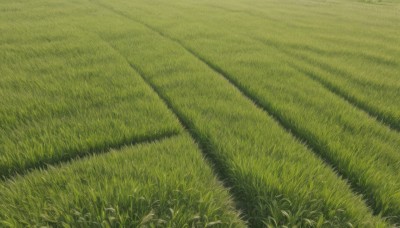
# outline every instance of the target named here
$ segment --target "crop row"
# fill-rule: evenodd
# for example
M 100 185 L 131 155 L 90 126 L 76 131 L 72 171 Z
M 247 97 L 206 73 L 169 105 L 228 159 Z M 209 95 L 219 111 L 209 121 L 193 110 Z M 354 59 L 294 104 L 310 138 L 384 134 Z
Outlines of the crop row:
M 187 24 L 197 31 L 191 31 L 190 36 L 194 36 L 193 32 L 197 32 L 198 37 L 204 37 L 204 34 L 199 34 L 202 29 L 200 24 L 205 24 L 231 30 L 236 36 L 240 33 L 246 34 L 257 41 L 276 47 L 289 55 L 291 59 L 301 60 L 299 66 L 309 74 L 315 77 L 330 89 L 389 125 L 393 128 L 399 130 L 400 126 L 399 92 L 400 86 L 397 73 L 400 69 L 400 63 L 396 60 L 400 58 L 399 39 L 394 34 L 398 33 L 393 24 L 400 19 L 387 7 L 377 8 L 366 10 L 353 5 L 347 10 L 343 2 L 334 7 L 336 14 L 344 14 L 338 22 L 336 18 L 331 18 L 329 12 L 333 10 L 325 5 L 314 8 L 308 8 L 298 3 L 294 4 L 286 2 L 263 3 L 269 6 L 254 7 L 262 2 L 257 1 L 255 5 L 245 3 L 238 1 L 211 3 L 204 2 L 193 8 L 188 8 L 194 2 L 160 2 L 162 10 L 160 18 L 164 20 L 163 28 L 171 30 L 185 29 L 184 25 L 174 27 L 165 19 L 175 15 L 185 18 Z M 368 18 L 373 17 L 378 21 L 377 25 L 371 26 Z M 351 19 L 347 18 L 350 13 L 349 9 L 357 11 Z M 375 15 L 376 11 L 384 11 L 388 14 Z M 143 3 L 142 11 L 147 9 L 147 5 Z M 155 18 L 144 18 L 149 22 Z M 213 34 L 214 39 L 218 39 L 218 35 Z M 284 8 L 285 18 L 281 15 Z M 210 21 L 202 20 L 197 19 L 201 17 Z M 325 12 L 325 16 L 321 16 L 321 12 Z M 205 38 L 211 38 L 210 33 Z
M 52 13 L 55 7 L 37 7 L 38 3 L 29 6 L 33 10 L 26 12 L 27 2 L 19 11 L 27 20 L 14 16 L 14 21 L 1 28 L 0 83 L 1 104 L 0 109 L 0 176 L 8 178 L 0 182 L 0 227 L 38 226 L 52 226 L 89 227 L 100 226 L 127 227 L 146 226 L 193 227 L 228 226 L 241 227 L 245 226 L 233 204 L 229 193 L 216 178 L 197 146 L 183 130 L 177 119 L 143 80 L 107 43 L 71 25 L 70 18 Z M 63 12 L 79 15 L 82 9 L 74 5 L 64 5 L 65 1 L 44 2 L 43 6 L 61 6 Z M 41 167 L 46 167 L 28 173 L 26 169 Z M 47 16 L 54 16 L 53 21 L 39 19 Z M 21 5 L 10 3 L 9 7 L 18 9 Z M 78 158 L 89 153 L 94 155 Z M 151 144 L 142 141 L 156 141 Z M 24 175 L 12 175 L 16 172 Z
M 298 64 L 297 60 L 289 57 L 274 46 L 267 45 L 261 42 L 255 42 L 254 39 L 262 39 L 263 32 L 246 30 L 246 26 L 251 25 L 248 20 L 243 26 L 236 21 L 232 23 L 227 20 L 217 20 L 220 15 L 212 16 L 198 20 L 201 13 L 196 14 L 195 10 L 189 13 L 178 13 L 180 19 L 186 21 L 178 26 L 171 26 L 164 20 L 148 19 L 139 13 L 140 9 L 135 3 L 136 11 L 124 6 L 126 10 L 118 8 L 123 14 L 138 18 L 154 29 L 159 29 L 159 33 L 176 40 L 193 54 L 221 73 L 245 94 L 278 119 L 282 125 L 308 144 L 325 160 L 349 180 L 357 191 L 364 194 L 376 212 L 388 217 L 395 222 L 399 222 L 400 206 L 399 196 L 400 180 L 397 174 L 400 170 L 400 135 L 374 119 L 366 113 L 356 108 L 345 100 L 328 90 L 319 83 L 292 68 L 290 63 Z M 170 11 L 161 12 L 153 9 L 157 13 L 161 14 L 160 18 L 167 17 Z
M 280 127 L 270 116 L 255 105 L 225 79 L 175 42 L 143 25 L 138 24 L 128 16 L 101 3 L 102 8 L 108 9 L 107 17 L 97 26 L 91 24 L 91 29 L 97 33 L 124 56 L 127 60 L 155 89 L 174 111 L 199 142 L 206 154 L 210 157 L 223 180 L 230 186 L 240 209 L 244 212 L 251 225 L 258 226 L 263 224 L 276 225 L 315 225 L 319 223 L 329 223 L 336 225 L 351 223 L 377 226 L 380 222 L 371 213 L 359 196 L 352 193 L 350 187 L 308 149 Z M 120 14 L 119 18 L 111 14 Z
M 400 129 L 400 122 L 399 96 L 400 86 L 397 73 L 400 69 L 399 59 L 400 51 L 397 47 L 399 42 L 397 30 L 394 25 L 400 21 L 396 14 L 387 6 L 369 8 L 359 7 L 355 4 L 349 6 L 342 2 L 333 8 L 324 5 L 308 8 L 299 4 L 291 5 L 287 3 L 272 5 L 266 10 L 260 10 L 264 7 L 244 6 L 243 2 L 239 7 L 246 8 L 254 14 L 249 17 L 244 15 L 235 20 L 244 20 L 250 29 L 244 28 L 237 21 L 228 27 L 240 32 L 246 31 L 257 39 L 274 46 L 287 53 L 291 58 L 302 60 L 299 67 L 311 74 L 332 90 L 344 97 L 354 104 L 370 113 L 397 130 Z M 269 19 L 280 16 L 272 8 L 285 9 L 287 17 L 273 20 Z M 335 18 L 330 17 L 329 12 L 335 9 Z M 369 19 L 372 17 L 376 18 L 373 22 Z
M 349 185 L 317 156 L 316 152 L 334 166 L 370 199 L 377 198 L 374 209 L 390 216 L 398 211 L 398 198 L 393 189 L 398 189 L 396 173 L 398 168 L 398 135 L 327 90 L 304 74 L 299 74 L 288 65 L 292 60 L 275 48 L 254 41 L 257 35 L 243 29 L 234 34 L 228 28 L 239 24 L 217 23 L 211 14 L 200 23 L 197 12 L 172 14 L 176 11 L 159 12 L 156 4 L 147 9 L 130 2 L 92 4 L 99 1 L 82 2 L 67 6 L 85 12 L 70 20 L 64 19 L 60 25 L 68 27 L 72 22 L 82 30 L 72 30 L 79 36 L 71 40 L 39 45 L 44 50 L 36 50 L 38 44 L 23 47 L 14 55 L 15 47 L 7 46 L 0 47 L 8 51 L 6 60 L 14 59 L 13 67 L 3 67 L 6 76 L 16 74 L 19 82 L 30 79 L 32 68 L 37 70 L 34 82 L 19 90 L 28 94 L 21 99 L 12 92 L 21 85 L 7 77 L 2 92 L 10 96 L 0 120 L 5 120 L 2 137 L 12 137 L 11 130 L 22 129 L 17 135 L 22 138 L 20 151 L 15 149 L 16 138 L 2 140 L 11 169 L 23 170 L 36 163 L 61 161 L 66 151 L 73 151 L 71 155 L 86 152 L 97 145 L 105 150 L 114 142 L 121 146 L 120 138 L 134 141 L 143 136 L 178 133 L 182 131 L 177 120 L 156 95 L 160 96 L 196 139 L 223 181 L 230 187 L 236 202 L 251 225 L 291 225 L 376 226 L 385 225 L 380 218 L 374 216 L 360 196 L 353 193 Z M 200 151 L 188 136 L 184 135 L 147 145 L 126 148 L 104 155 L 91 157 L 13 179 L 0 184 L 0 215 L 3 225 L 15 226 L 22 223 L 44 225 L 120 225 L 124 226 L 153 225 L 181 226 L 185 224 L 201 226 L 220 225 L 243 226 L 233 208 L 228 195 L 202 160 Z M 37 113 L 16 110 L 12 102 L 24 107 L 35 101 L 32 98 L 45 97 L 34 109 Z M 314 151 L 308 148 L 285 130 L 282 126 L 310 145 Z M 29 22 L 21 35 L 33 35 Z M 44 29 L 36 32 L 47 37 L 55 32 Z M 156 92 L 152 91 L 132 69 L 137 71 Z M 150 14 L 157 14 L 166 24 L 161 23 Z M 30 145 L 32 137 L 37 137 L 37 146 Z M 174 19 L 176 15 L 180 16 L 179 26 Z M 77 90 L 61 89 L 63 85 Z M 61 107 L 52 109 L 61 100 Z M 64 112 L 75 105 L 79 108 Z M 34 57 L 23 56 L 34 52 Z M 59 37 L 67 36 L 64 30 Z M 13 157 L 11 152 L 22 154 Z M 369 156 L 374 151 L 381 154 Z M 78 72 L 67 73 L 75 68 Z M 87 132 L 81 137 L 78 132 Z M 364 170 L 367 166 L 373 171 Z

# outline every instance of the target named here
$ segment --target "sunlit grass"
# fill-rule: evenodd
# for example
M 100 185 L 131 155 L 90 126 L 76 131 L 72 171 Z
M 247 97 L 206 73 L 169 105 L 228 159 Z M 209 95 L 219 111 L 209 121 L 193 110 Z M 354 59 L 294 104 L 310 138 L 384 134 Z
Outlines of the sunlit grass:
M 101 41 L 95 41 L 79 29 L 66 27 L 55 30 L 50 30 L 52 23 L 38 23 L 33 26 L 24 24 L 10 24 L 17 27 L 13 33 L 8 32 L 0 36 L 4 42 L 1 46 L 0 89 L 1 98 L 0 119 L 1 126 L 0 143 L 0 176 L 7 176 L 34 167 L 59 161 L 123 144 L 128 144 L 165 135 L 169 135 L 180 132 L 178 122 L 151 90 L 123 58 L 116 56 L 108 45 Z M 15 39 L 12 44 L 4 40 L 17 34 L 27 39 L 27 43 L 19 43 Z
M 360 1 L 268 0 L 201 1 L 183 0 L 164 1 L 124 0 L 115 1 L 95 0 L 66 0 L 0 1 L 0 176 L 4 177 L 0 185 L 0 224 L 7 226 L 117 226 L 221 227 L 252 226 L 348 227 L 382 227 L 399 223 L 400 205 L 399 188 L 400 155 L 399 110 L 399 58 L 398 4 L 384 1 L 372 4 Z
M 391 127 L 396 128 L 396 122 L 400 119 L 393 117 L 395 121 L 380 123 L 367 106 L 359 105 L 357 99 L 350 100 L 328 85 L 336 85 L 335 81 L 340 82 L 340 88 L 354 92 L 354 97 L 364 96 L 370 98 L 370 103 L 381 105 L 392 103 L 389 107 L 395 117 L 398 107 L 397 97 L 400 87 L 397 75 L 399 61 L 389 54 L 384 57 L 375 57 L 367 60 L 350 54 L 342 54 L 346 61 L 332 60 L 332 66 L 338 65 L 342 69 L 357 70 L 361 76 L 353 76 L 353 74 L 340 74 L 340 71 L 331 71 L 329 75 L 321 70 L 313 70 L 314 74 L 311 78 L 307 73 L 312 64 L 318 67 L 318 61 L 325 58 L 315 58 L 315 54 L 306 55 L 311 59 L 308 63 L 304 62 L 305 57 L 287 47 L 285 43 L 274 39 L 281 37 L 269 31 L 269 27 L 282 33 L 290 31 L 282 29 L 278 29 L 254 16 L 239 13 L 239 18 L 229 18 L 230 13 L 220 14 L 213 14 L 201 20 L 197 20 L 204 12 L 189 10 L 191 14 L 180 11 L 192 3 L 177 2 L 177 7 L 171 7 L 170 11 L 157 11 L 163 17 L 167 18 L 176 12 L 185 23 L 169 27 L 168 20 L 158 20 L 142 16 L 139 11 L 131 12 L 129 8 L 114 7 L 125 14 L 144 22 L 182 44 L 214 69 L 220 72 L 248 96 L 276 118 L 286 128 L 311 147 L 321 157 L 348 179 L 356 191 L 363 194 L 375 211 L 396 222 L 400 219 L 399 177 L 400 165 L 400 133 L 386 125 L 392 123 Z M 362 62 L 374 61 L 369 74 L 364 74 L 369 70 L 359 67 Z M 330 84 L 322 83 L 319 78 L 335 78 Z M 314 42 L 312 48 L 325 48 L 322 43 Z M 385 70 L 386 74 L 372 76 L 379 69 Z M 365 57 L 358 46 L 353 52 Z M 368 46 L 367 51 L 374 53 L 379 51 Z M 400 40 L 391 37 L 393 44 Z M 286 40 L 290 35 L 282 35 Z M 247 22 L 240 24 L 240 19 Z M 373 39 L 367 36 L 366 40 Z
M 73 227 L 130 227 L 147 226 L 188 227 L 225 226 L 244 227 L 244 223 L 239 219 L 239 215 L 234 209 L 228 193 L 215 178 L 210 168 L 206 164 L 195 144 L 188 136 L 184 135 L 149 144 L 144 144 L 133 147 L 125 147 L 120 150 L 116 150 L 104 155 L 95 155 L 79 160 L 74 160 L 68 163 L 53 167 L 45 171 L 36 171 L 24 177 L 18 177 L 0 184 L 0 226 L 10 227 L 31 226 L 51 226 L 62 227 L 66 225 Z

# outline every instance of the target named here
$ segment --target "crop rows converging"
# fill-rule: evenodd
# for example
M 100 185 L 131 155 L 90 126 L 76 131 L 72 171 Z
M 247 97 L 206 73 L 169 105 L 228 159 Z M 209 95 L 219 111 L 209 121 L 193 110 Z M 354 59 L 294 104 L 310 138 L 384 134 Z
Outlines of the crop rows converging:
M 0 0 L 0 227 L 42 226 L 61 227 L 383 227 L 395 227 L 400 224 L 400 42 L 400 6 L 397 2 L 289 0 L 218 0 L 174 0 L 170 1 L 156 0 L 52 0 Z

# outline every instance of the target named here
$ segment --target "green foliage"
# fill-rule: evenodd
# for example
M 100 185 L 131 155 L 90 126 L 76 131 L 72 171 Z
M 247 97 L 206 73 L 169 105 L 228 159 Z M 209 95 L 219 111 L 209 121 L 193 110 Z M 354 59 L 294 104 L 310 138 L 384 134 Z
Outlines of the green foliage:
M 0 108 L 0 176 L 8 176 L 16 172 L 23 172 L 27 169 L 92 153 L 106 150 L 110 148 L 174 134 L 180 132 L 179 123 L 151 90 L 123 59 L 115 55 L 112 48 L 100 41 L 96 41 L 78 29 L 72 29 L 67 26 L 54 30 L 50 30 L 53 23 L 30 22 L 34 25 L 10 23 L 1 33 L 0 38 L 2 40 L 0 70 L 0 91 L 1 97 Z M 19 40 L 7 41 L 17 36 L 27 40 Z M 17 29 L 9 30 L 15 26 Z
M 279 26 L 260 20 L 261 16 L 243 14 L 240 19 L 223 20 L 227 15 L 213 14 L 201 20 L 196 20 L 202 15 L 194 10 L 179 14 L 183 22 L 178 26 L 167 27 L 165 20 L 148 19 L 139 12 L 141 8 L 135 4 L 136 11 L 131 7 L 116 7 L 121 13 L 140 20 L 163 35 L 175 41 L 211 68 L 226 78 L 245 95 L 278 120 L 282 126 L 308 145 L 323 159 L 337 170 L 343 177 L 347 178 L 356 191 L 363 194 L 376 213 L 396 222 L 400 222 L 400 199 L 399 195 L 400 183 L 400 135 L 398 131 L 389 128 L 371 116 L 373 112 L 368 107 L 358 103 L 358 98 L 347 100 L 348 96 L 336 90 L 335 81 L 340 81 L 339 88 L 345 88 L 349 91 L 354 91 L 355 97 L 369 97 L 372 103 L 381 105 L 389 102 L 394 117 L 399 110 L 400 85 L 397 75 L 400 65 L 393 56 L 399 56 L 399 51 L 394 55 L 374 53 L 374 49 L 361 45 L 344 53 L 345 61 L 334 60 L 330 63 L 321 64 L 329 69 L 329 74 L 324 73 L 324 69 L 314 70 L 312 78 L 307 74 L 312 63 L 318 68 L 320 60 L 314 59 L 316 54 L 305 55 L 289 49 L 295 45 L 278 40 L 267 30 L 262 30 L 263 26 L 284 32 Z M 152 8 L 160 14 L 160 18 L 179 13 L 180 9 L 192 3 L 183 3 L 174 9 L 163 11 Z M 374 78 L 375 67 L 386 72 L 380 79 Z M 361 76 L 354 73 L 341 73 L 342 69 L 352 69 L 359 72 Z M 395 121 L 388 120 L 394 129 L 399 118 L 392 117 Z M 309 49 L 323 49 L 318 47 L 324 43 L 315 43 Z M 361 65 L 372 61 L 370 68 L 362 69 Z M 400 41 L 389 36 L 378 39 Z M 290 40 L 294 44 L 303 45 L 301 41 Z M 320 81 L 326 78 L 335 78 L 330 81 Z M 239 21 L 245 18 L 246 26 Z M 334 43 L 329 46 L 340 46 Z M 373 72 L 366 75 L 367 70 Z M 300 30 L 300 37 L 304 31 Z M 332 52 L 326 51 L 328 56 Z M 321 6 L 321 11 L 326 10 Z M 338 70 L 332 66 L 338 66 Z
M 84 227 L 212 227 L 218 224 L 225 226 L 244 227 L 244 223 L 239 218 L 233 207 L 229 194 L 215 178 L 211 170 L 206 164 L 195 144 L 187 135 L 183 135 L 148 144 L 143 144 L 132 147 L 125 147 L 120 150 L 101 155 L 95 155 L 53 167 L 45 171 L 36 171 L 24 177 L 18 177 L 0 184 L 0 226 L 13 227 L 25 226 Z
M 170 1 L 152 0 L 66 0 L 0 1 L 0 176 L 7 177 L 0 185 L 0 222 L 1 226 L 110 227 L 241 227 L 247 225 L 238 216 L 238 209 L 251 227 L 386 227 L 400 222 L 399 180 L 400 162 L 399 57 L 398 4 L 364 4 L 356 1 L 272 0 L 226 0 L 214 1 L 176 0 Z M 216 180 L 216 176 L 229 188 L 229 192 Z M 144 141 L 158 141 L 134 145 Z
M 277 217 L 279 225 L 298 226 L 310 223 L 315 224 L 319 222 L 340 226 L 348 223 L 367 226 L 377 226 L 381 224 L 378 218 L 372 216 L 369 210 L 360 197 L 352 193 L 349 186 L 309 150 L 281 128 L 272 118 L 256 106 L 231 84 L 195 56 L 161 33 L 137 22 L 128 14 L 122 13 L 110 7 L 108 12 L 112 14 L 96 26 L 91 27 L 100 36 L 124 56 L 131 65 L 150 83 L 197 139 L 208 157 L 212 160 L 221 177 L 228 183 L 239 206 L 252 226 L 261 226 L 269 219 L 277 215 L 276 211 L 284 211 L 288 220 L 279 220 L 286 216 Z M 99 8 L 107 8 L 106 4 Z

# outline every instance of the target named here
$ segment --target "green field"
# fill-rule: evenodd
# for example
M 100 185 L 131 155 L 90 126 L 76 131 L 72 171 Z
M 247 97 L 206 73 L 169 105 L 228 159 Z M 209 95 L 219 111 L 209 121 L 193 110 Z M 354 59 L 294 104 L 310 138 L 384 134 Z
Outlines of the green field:
M 349 227 L 400 227 L 400 2 L 393 0 L 67 0 L 0 0 L 0 227 Z

